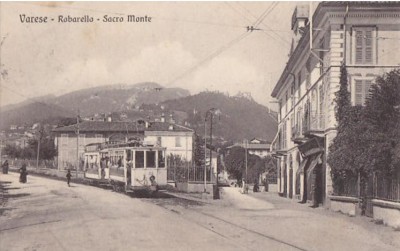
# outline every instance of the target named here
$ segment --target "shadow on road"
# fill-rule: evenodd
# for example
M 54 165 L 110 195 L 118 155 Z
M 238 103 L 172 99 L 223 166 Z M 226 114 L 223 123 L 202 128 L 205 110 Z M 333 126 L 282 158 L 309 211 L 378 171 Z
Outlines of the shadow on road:
M 29 193 L 25 193 L 9 194 L 8 191 L 11 190 L 17 190 L 21 188 L 17 187 L 11 187 L 9 186 L 13 183 L 9 181 L 0 181 L 0 206 L 1 204 L 0 212 L 0 216 L 4 214 L 6 211 L 10 211 L 14 209 L 15 208 L 7 207 L 6 207 L 8 200 L 12 199 L 16 199 L 28 196 L 30 195 Z

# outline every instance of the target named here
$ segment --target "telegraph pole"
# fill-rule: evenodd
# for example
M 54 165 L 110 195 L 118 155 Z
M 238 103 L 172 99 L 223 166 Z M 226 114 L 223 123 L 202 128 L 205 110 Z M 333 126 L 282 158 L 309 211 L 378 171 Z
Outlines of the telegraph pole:
M 36 168 L 37 169 L 39 169 L 39 160 L 40 150 L 40 146 L 42 135 L 42 128 L 41 124 L 39 124 L 38 133 L 38 137 L 37 141 L 38 139 L 37 152 Z
M 204 133 L 205 131 L 204 136 L 204 193 L 206 193 L 206 180 L 207 172 L 206 168 L 207 164 L 207 150 L 206 143 L 207 145 L 206 136 L 207 136 L 206 131 L 207 112 L 206 112 L 204 120 Z
M 244 143 L 245 143 L 245 184 L 247 184 L 248 180 L 248 161 L 247 146 L 248 142 L 247 144 L 247 138 Z
M 77 122 L 77 128 L 76 132 L 77 136 L 77 155 L 76 170 L 76 178 L 78 178 L 78 174 L 79 162 L 79 111 L 78 109 Z

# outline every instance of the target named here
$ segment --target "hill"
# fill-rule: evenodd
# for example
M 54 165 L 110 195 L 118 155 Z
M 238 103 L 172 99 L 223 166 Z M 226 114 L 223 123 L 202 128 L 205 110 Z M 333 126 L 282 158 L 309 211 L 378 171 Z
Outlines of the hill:
M 90 116 L 97 113 L 108 113 L 129 110 L 144 104 L 156 104 L 171 99 L 176 99 L 190 95 L 189 91 L 179 88 L 164 88 L 156 83 L 146 82 L 133 85 L 122 84 L 118 84 L 89 88 L 76 91 L 63 95 L 57 97 L 53 96 L 45 96 L 34 99 L 28 100 L 18 104 L 1 107 L 0 118 L 0 129 L 7 129 L 11 124 L 21 125 L 34 123 L 43 120 L 60 117 L 73 117 L 77 115 L 78 109 L 81 116 Z
M 216 92 L 203 92 L 198 94 L 178 99 L 166 101 L 162 103 L 166 110 L 169 110 L 187 113 L 187 120 L 189 125 L 200 135 L 204 135 L 204 119 L 206 111 L 212 108 L 217 108 L 220 112 L 219 116 L 214 116 L 213 125 L 213 135 L 231 141 L 240 141 L 246 138 L 249 139 L 256 137 L 272 141 L 276 134 L 277 130 L 276 113 L 270 113 L 266 107 L 257 103 L 249 97 L 243 96 L 229 96 Z

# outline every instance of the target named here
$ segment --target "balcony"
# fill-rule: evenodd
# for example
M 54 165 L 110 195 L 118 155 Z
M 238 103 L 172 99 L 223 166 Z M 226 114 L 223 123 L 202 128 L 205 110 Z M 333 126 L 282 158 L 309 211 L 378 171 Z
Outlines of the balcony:
M 297 126 L 297 127 L 292 128 L 292 135 L 291 140 L 296 144 L 300 144 L 304 143 L 307 139 L 302 132 L 302 130 L 301 126 Z
M 325 120 L 324 116 L 322 113 L 310 112 L 305 114 L 305 116 L 303 120 L 303 128 L 302 133 L 304 136 L 309 138 L 315 136 L 321 137 L 324 136 L 324 132 Z

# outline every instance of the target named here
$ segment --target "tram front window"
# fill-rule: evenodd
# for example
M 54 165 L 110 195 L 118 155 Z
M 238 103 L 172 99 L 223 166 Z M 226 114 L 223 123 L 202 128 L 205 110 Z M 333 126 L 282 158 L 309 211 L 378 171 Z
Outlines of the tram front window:
M 158 167 L 160 168 L 164 168 L 165 166 L 165 156 L 163 151 L 158 151 Z
M 156 164 L 155 160 L 156 152 L 154 151 L 147 151 L 146 154 L 146 160 L 147 168 L 155 168 L 156 166 Z
M 144 166 L 144 152 L 142 151 L 136 151 L 135 154 L 135 167 L 138 168 L 143 168 Z

